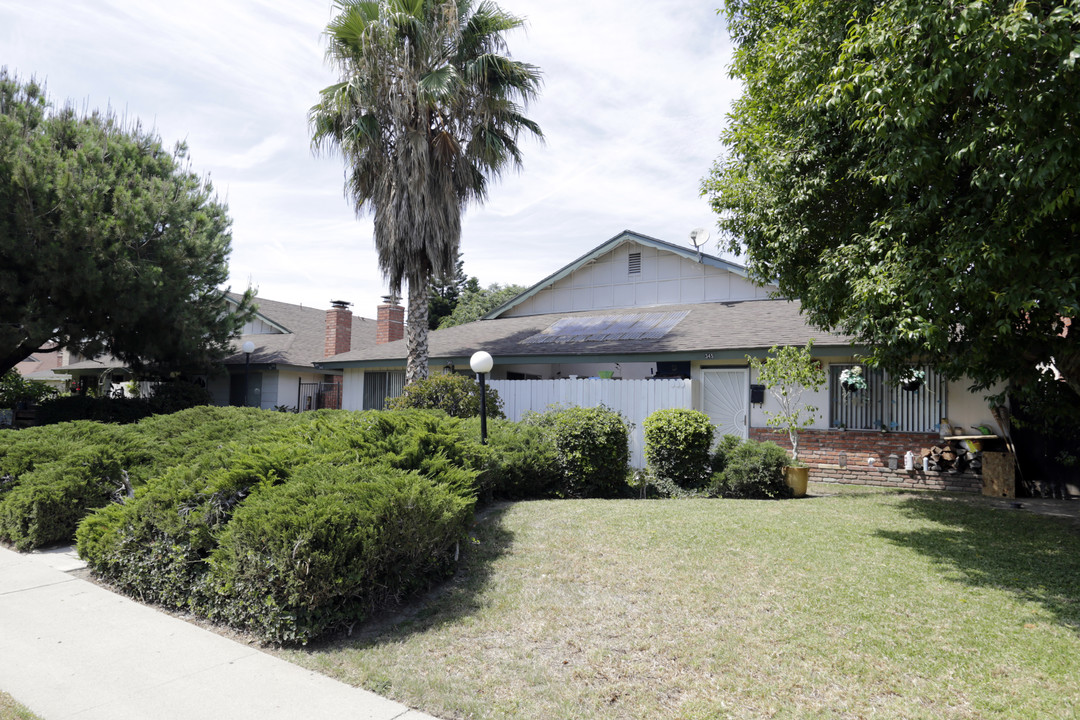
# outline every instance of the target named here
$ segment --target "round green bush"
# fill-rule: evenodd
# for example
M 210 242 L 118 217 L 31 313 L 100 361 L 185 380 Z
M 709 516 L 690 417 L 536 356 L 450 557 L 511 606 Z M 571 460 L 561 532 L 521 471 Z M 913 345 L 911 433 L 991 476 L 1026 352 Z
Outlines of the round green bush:
M 554 442 L 560 480 L 554 492 L 559 497 L 617 497 L 629 494 L 628 474 L 629 470 L 629 428 L 618 411 L 602 406 L 588 408 L 580 407 L 556 408 L 543 413 L 531 413 L 525 417 L 525 422 L 545 429 Z
M 727 464 L 727 458 L 733 450 L 744 442 L 743 438 L 732 434 L 727 434 L 721 437 L 715 448 L 711 457 L 710 464 L 711 470 L 713 474 L 719 473 L 723 471 Z
M 691 409 L 676 408 L 659 410 L 648 416 L 643 423 L 645 444 L 644 451 L 649 468 L 658 480 L 672 482 L 682 489 L 697 489 L 706 484 L 710 475 L 710 449 L 712 444 L 714 429 L 709 417 L 704 413 Z
M 785 482 L 785 468 L 789 463 L 787 452 L 775 443 L 748 441 L 735 446 L 727 454 L 725 467 L 721 472 L 714 474 L 711 480 L 711 489 L 714 493 L 726 498 L 785 498 L 793 496 L 791 489 Z
M 452 417 L 461 418 L 478 417 L 480 412 L 480 387 L 474 378 L 465 375 L 440 373 L 410 384 L 405 387 L 401 396 L 387 400 L 386 409 L 433 409 L 442 410 Z M 504 418 L 503 403 L 497 392 L 491 386 L 486 386 L 486 412 L 488 418 Z

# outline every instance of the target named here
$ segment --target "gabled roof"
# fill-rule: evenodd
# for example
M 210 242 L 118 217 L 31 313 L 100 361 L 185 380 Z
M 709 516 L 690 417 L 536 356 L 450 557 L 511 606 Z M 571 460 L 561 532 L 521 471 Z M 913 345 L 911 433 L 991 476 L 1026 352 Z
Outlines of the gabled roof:
M 272 334 L 244 334 L 234 342 L 236 353 L 224 359 L 225 365 L 244 365 L 247 359 L 245 353 L 238 351 L 245 341 L 251 340 L 256 347 L 249 361 L 254 365 L 277 365 L 301 367 L 312 367 L 315 362 L 324 359 L 326 323 L 326 310 L 255 297 L 254 302 L 257 317 L 281 332 Z M 354 351 L 374 347 L 376 338 L 376 320 L 354 315 L 353 320 L 351 346 Z M 229 299 L 235 304 L 242 296 L 230 292 Z
M 633 243 L 673 253 L 689 260 L 725 270 L 745 278 L 749 275 L 744 266 L 724 260 L 721 258 L 651 237 L 629 230 L 625 230 L 532 286 L 508 302 L 484 315 L 482 319 L 486 320 L 498 318 L 507 311 L 532 297 L 542 290 L 558 282 L 592 261 L 608 253 L 626 243 Z
M 431 332 L 428 337 L 431 366 L 446 362 L 467 363 L 472 353 L 481 349 L 491 353 L 497 364 L 677 360 L 742 359 L 748 354 L 763 355 L 772 345 L 803 345 L 812 337 L 819 352 L 829 347 L 850 349 L 851 338 L 821 331 L 810 326 L 800 312 L 800 303 L 784 300 L 748 300 L 733 302 L 702 303 L 649 307 L 649 313 L 677 315 L 681 318 L 660 337 L 616 337 L 548 343 L 527 342 L 562 320 L 587 318 L 600 315 L 613 318 L 641 313 L 640 309 L 630 308 L 509 317 L 478 321 Z M 406 340 L 400 340 L 334 356 L 317 364 L 329 369 L 392 367 L 403 366 L 407 355 Z

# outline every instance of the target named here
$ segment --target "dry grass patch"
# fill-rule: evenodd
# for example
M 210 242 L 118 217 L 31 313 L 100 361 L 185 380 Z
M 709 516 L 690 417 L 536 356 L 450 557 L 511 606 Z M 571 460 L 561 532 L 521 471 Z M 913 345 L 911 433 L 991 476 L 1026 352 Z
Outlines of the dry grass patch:
M 454 581 L 397 618 L 386 618 L 353 637 L 283 654 L 289 659 L 444 718 L 1071 718 L 1080 702 L 1080 536 L 1075 526 L 1048 518 L 930 495 L 856 492 L 784 502 L 718 500 L 525 502 L 492 510 L 476 525 L 474 543 Z
M 33 713 L 27 708 L 19 703 L 8 693 L 0 691 L 0 720 L 41 720 L 38 716 Z

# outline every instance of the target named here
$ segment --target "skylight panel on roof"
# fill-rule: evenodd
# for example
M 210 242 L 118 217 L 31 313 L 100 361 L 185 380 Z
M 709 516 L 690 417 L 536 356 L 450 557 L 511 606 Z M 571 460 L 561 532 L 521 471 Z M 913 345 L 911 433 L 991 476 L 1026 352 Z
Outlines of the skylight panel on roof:
M 684 318 L 689 314 L 689 310 L 675 312 L 657 313 L 635 313 L 601 316 L 577 316 L 560 319 L 543 331 L 523 340 L 522 344 L 565 343 L 657 339 L 662 338 Z

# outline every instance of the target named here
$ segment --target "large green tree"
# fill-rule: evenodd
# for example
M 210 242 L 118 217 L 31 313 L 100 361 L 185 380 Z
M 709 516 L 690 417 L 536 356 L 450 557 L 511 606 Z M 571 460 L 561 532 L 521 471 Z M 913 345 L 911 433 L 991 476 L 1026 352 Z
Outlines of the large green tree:
M 503 286 L 498 283 L 494 283 L 485 288 L 479 287 L 478 283 L 474 286 L 466 287 L 451 313 L 442 319 L 438 327 L 442 329 L 475 321 L 519 295 L 527 289 L 523 286 L 512 284 Z
M 211 186 L 188 169 L 184 147 L 168 153 L 157 136 L 136 125 L 126 125 L 109 113 L 81 114 L 71 107 L 53 108 L 41 84 L 22 81 L 0 68 L 0 375 L 46 344 L 55 344 L 92 357 L 106 351 L 146 376 L 205 369 L 225 354 L 247 315 L 249 300 L 246 296 L 238 312 L 229 312 L 221 285 L 227 280 L 227 259 L 230 248 L 229 220 L 224 206 L 214 199 Z
M 488 181 L 506 168 L 522 164 L 518 140 L 524 132 L 540 137 L 540 128 L 522 112 L 538 90 L 541 76 L 537 68 L 508 57 L 504 35 L 523 23 L 487 0 L 335 0 L 339 12 L 327 27 L 328 59 L 341 76 L 340 82 L 324 89 L 310 113 L 314 149 L 336 149 L 346 163 L 346 194 L 358 213 L 372 212 L 378 261 L 393 294 L 400 293 L 402 283 L 408 283 L 407 383 L 427 376 L 428 284 L 432 277 L 452 274 L 460 246 L 461 216 L 466 203 L 485 199 Z
M 722 139 L 726 149 L 703 184 L 733 251 L 745 250 L 754 278 L 778 282 L 781 294 L 798 298 L 812 323 L 849 332 L 873 347 L 874 359 L 891 368 L 921 357 L 953 377 L 965 374 L 983 388 L 997 381 L 1035 382 L 1052 363 L 1080 392 L 1080 342 L 1065 327 L 1080 305 L 1080 69 L 1080 2 L 868 0 L 728 0 L 727 19 L 736 47 L 731 74 L 745 83 Z
M 461 253 L 459 253 L 453 273 L 449 275 L 433 276 L 429 282 L 428 321 L 428 329 L 433 330 L 438 328 L 442 319 L 449 316 L 454 310 L 465 292 L 479 290 L 479 280 L 474 277 L 470 278 L 465 275 Z

